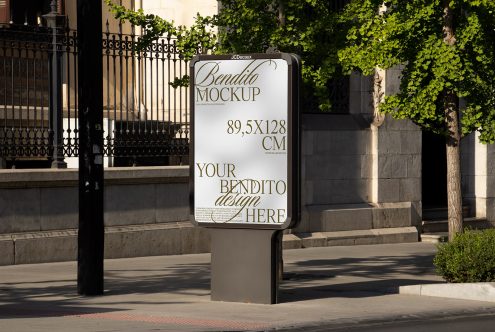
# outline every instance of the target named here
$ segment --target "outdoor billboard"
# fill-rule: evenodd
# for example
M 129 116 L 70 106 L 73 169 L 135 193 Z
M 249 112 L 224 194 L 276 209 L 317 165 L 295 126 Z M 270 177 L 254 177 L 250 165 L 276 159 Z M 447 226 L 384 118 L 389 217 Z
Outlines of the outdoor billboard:
M 201 55 L 194 58 L 191 63 L 191 204 L 191 219 L 195 224 L 208 227 L 282 229 L 294 226 L 299 218 L 299 117 L 298 103 L 299 63 L 297 56 L 279 53 L 274 54 L 220 55 Z

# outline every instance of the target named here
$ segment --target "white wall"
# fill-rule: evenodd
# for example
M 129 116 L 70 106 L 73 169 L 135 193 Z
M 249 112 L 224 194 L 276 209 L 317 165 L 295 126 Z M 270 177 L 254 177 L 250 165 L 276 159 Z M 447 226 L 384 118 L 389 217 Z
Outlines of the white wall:
M 217 13 L 217 0 L 141 0 L 135 4 L 140 5 L 146 13 L 152 13 L 168 20 L 173 20 L 176 25 L 185 25 L 189 26 L 193 24 L 194 18 L 198 12 L 203 16 L 213 15 L 213 14 Z

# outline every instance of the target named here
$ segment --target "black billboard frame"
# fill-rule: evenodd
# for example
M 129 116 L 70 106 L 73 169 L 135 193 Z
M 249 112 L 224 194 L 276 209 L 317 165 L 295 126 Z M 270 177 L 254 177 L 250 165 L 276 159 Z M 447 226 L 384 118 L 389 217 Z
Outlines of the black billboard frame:
M 253 53 L 248 54 L 206 55 L 196 55 L 190 62 L 190 148 L 189 156 L 190 164 L 189 193 L 190 221 L 196 226 L 211 228 L 216 228 L 274 230 L 282 230 L 296 227 L 300 221 L 301 209 L 301 126 L 300 101 L 301 61 L 300 57 L 294 54 L 286 53 Z M 195 165 L 195 96 L 194 90 L 195 86 L 195 66 L 199 61 L 218 60 L 263 60 L 266 59 L 281 59 L 286 61 L 288 65 L 288 104 L 287 117 L 290 129 L 287 134 L 288 141 L 287 156 L 287 181 L 288 186 L 287 213 L 288 213 L 286 221 L 280 225 L 272 224 L 248 224 L 250 225 L 235 223 L 215 223 L 197 222 L 194 213 L 195 208 L 194 203 L 195 188 L 194 187 Z

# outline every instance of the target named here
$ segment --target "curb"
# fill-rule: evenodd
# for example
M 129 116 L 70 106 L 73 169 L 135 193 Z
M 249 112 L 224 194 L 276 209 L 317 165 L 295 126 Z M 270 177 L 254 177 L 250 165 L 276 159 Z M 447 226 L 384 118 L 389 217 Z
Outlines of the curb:
M 432 284 L 401 286 L 399 288 L 399 294 L 408 295 L 427 296 L 448 298 L 466 300 L 482 301 L 495 303 L 495 282 L 478 283 Z

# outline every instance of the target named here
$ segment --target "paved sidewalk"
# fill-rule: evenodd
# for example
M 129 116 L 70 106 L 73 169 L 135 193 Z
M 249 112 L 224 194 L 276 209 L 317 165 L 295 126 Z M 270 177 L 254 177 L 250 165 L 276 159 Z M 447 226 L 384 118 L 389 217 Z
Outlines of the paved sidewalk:
M 494 303 L 397 294 L 398 286 L 440 282 L 440 278 L 435 276 L 432 264 L 435 246 L 426 243 L 343 247 L 327 247 L 284 251 L 285 277 L 280 289 L 280 304 L 274 305 L 211 302 L 209 296 L 209 254 L 153 257 L 111 260 L 105 261 L 105 295 L 98 297 L 79 297 L 76 291 L 76 263 L 54 263 L 0 267 L 0 331 L 203 331 L 266 330 L 332 324 L 343 326 L 373 321 L 423 319 L 448 315 L 471 315 L 495 313 Z

